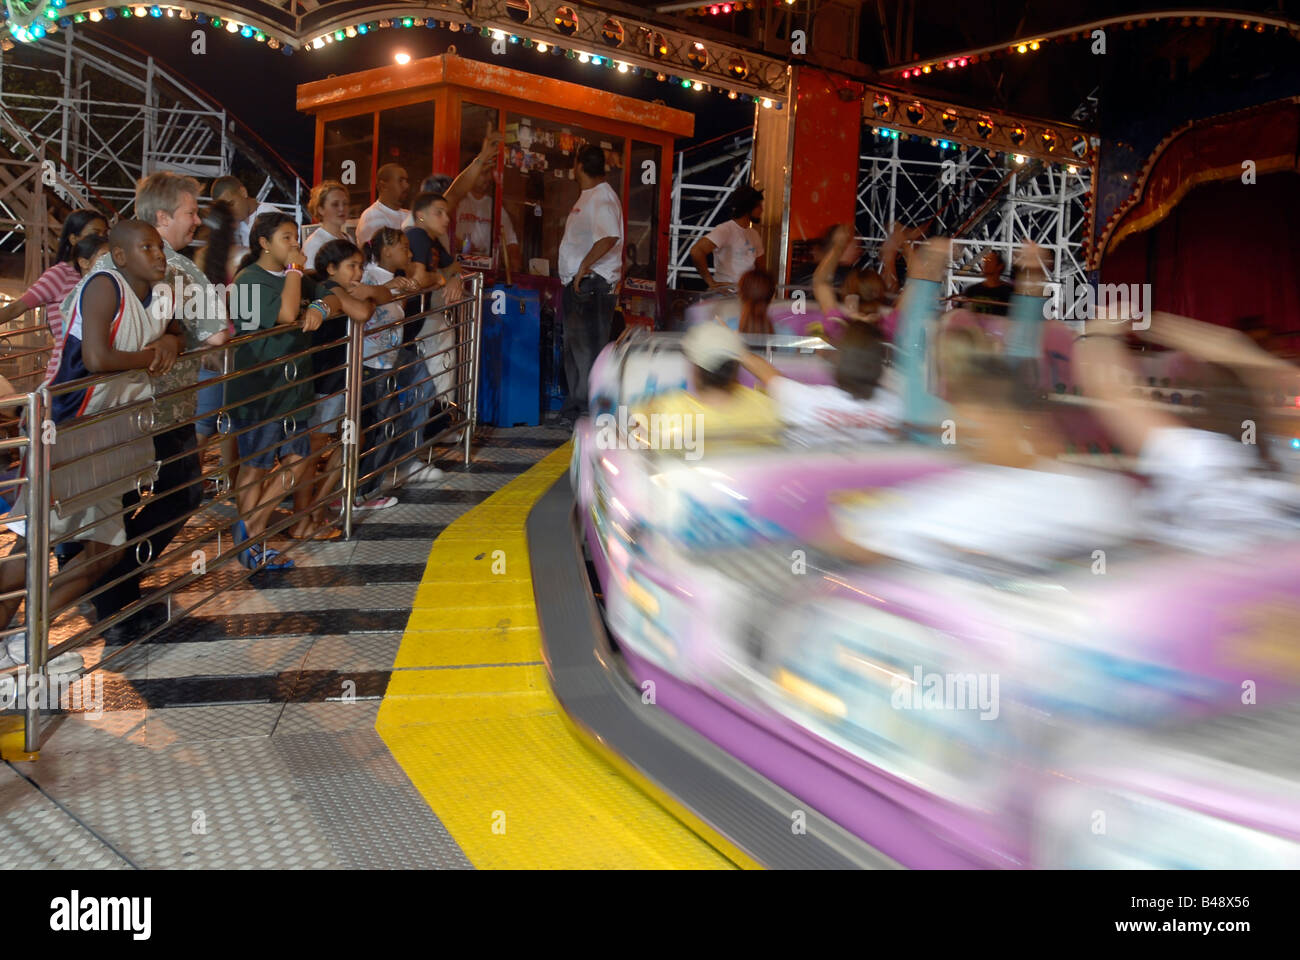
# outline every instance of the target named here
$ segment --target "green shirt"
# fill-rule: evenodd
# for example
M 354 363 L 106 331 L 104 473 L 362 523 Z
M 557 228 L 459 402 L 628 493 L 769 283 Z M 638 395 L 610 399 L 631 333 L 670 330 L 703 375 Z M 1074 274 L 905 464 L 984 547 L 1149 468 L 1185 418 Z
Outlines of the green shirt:
M 309 337 L 298 326 L 277 325 L 281 331 L 238 346 L 234 358 L 234 371 L 252 371 L 227 383 L 225 397 L 232 418 L 247 421 L 279 418 L 314 401 L 311 356 L 306 356 L 273 364 L 261 370 L 251 370 L 259 364 L 284 359 L 309 348 Z M 276 328 L 285 279 L 253 263 L 235 277 L 231 303 L 238 302 L 238 313 L 253 315 L 233 316 L 237 336 Z M 329 292 L 304 275 L 301 285 L 303 305 Z M 299 425 L 305 424 L 310 411 L 304 408 L 294 413 Z M 257 395 L 273 391 L 263 398 Z

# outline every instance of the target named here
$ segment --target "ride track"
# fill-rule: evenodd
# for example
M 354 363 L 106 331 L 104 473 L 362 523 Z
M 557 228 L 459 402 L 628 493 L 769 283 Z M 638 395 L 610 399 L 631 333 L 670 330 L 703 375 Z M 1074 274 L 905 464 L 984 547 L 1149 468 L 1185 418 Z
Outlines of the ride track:
M 575 498 L 567 476 L 561 476 L 534 505 L 527 519 L 526 532 L 544 658 L 552 688 L 577 736 L 732 860 L 742 866 L 787 869 L 899 868 L 898 864 L 653 704 L 646 704 L 621 655 L 613 649 L 588 577 L 582 550 L 583 537 L 575 512 Z M 688 696 L 685 685 L 663 673 L 656 698 Z M 797 832 L 797 813 L 802 812 L 804 833 Z

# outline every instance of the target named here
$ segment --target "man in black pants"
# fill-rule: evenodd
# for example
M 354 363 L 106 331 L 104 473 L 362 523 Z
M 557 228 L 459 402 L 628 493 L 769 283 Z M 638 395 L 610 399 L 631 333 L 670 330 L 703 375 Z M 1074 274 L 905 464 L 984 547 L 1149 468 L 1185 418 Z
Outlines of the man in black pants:
M 139 560 L 158 559 L 202 501 L 202 475 L 193 420 L 196 411 L 199 358 L 182 354 L 167 374 L 151 378 L 156 402 L 154 452 L 161 464 L 153 495 L 137 513 L 125 517 L 127 540 L 148 535 L 148 540 L 124 549 L 121 560 L 101 583 L 126 578 L 92 599 L 101 621 L 141 598 Z M 199 183 L 192 178 L 161 171 L 142 180 L 136 189 L 136 216 L 155 225 L 164 241 L 167 267 L 164 283 L 173 295 L 173 322 L 184 335 L 187 352 L 223 344 L 229 336 L 225 308 L 198 267 L 178 251 L 189 245 L 200 222 L 198 211 Z M 150 605 L 104 633 L 108 643 L 125 642 L 147 633 L 166 620 L 166 605 L 159 603 Z M 132 492 L 123 499 L 128 510 L 140 499 Z M 164 394 L 184 388 L 186 392 L 170 397 Z M 197 285 L 202 295 L 190 289 Z
M 569 393 L 560 417 L 571 422 L 587 412 L 588 376 L 595 357 L 609 340 L 623 260 L 624 229 L 622 203 L 606 180 L 604 151 L 598 145 L 588 145 L 578 152 L 575 169 L 581 192 L 568 217 L 558 255 L 559 274 L 564 286 L 563 309 L 564 364 Z

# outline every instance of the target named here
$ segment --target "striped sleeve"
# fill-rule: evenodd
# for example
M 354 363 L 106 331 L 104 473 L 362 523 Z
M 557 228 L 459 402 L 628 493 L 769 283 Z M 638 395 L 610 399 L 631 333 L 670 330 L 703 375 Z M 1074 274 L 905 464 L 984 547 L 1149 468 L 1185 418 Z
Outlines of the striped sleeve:
M 76 284 L 79 278 L 74 267 L 67 263 L 59 263 L 47 269 L 19 299 L 27 306 L 33 308 L 41 306 L 58 306 Z

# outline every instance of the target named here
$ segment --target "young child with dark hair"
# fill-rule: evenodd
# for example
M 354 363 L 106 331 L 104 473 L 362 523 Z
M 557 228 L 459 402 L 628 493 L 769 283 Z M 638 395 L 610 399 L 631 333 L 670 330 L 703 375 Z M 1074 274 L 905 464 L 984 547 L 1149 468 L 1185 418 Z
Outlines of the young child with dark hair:
M 362 425 L 365 433 L 359 479 L 364 497 L 386 506 L 396 499 L 382 496 L 381 487 L 385 469 L 404 454 L 415 449 L 422 441 L 421 425 L 428 421 L 430 386 L 426 369 L 415 350 L 402 345 L 405 313 L 400 301 L 378 305 L 366 327 L 369 332 L 365 339 Z M 366 263 L 361 282 L 388 289 L 395 295 L 412 292 L 429 281 L 421 266 L 413 263 L 408 238 L 398 229 L 385 227 L 378 230 L 364 248 Z M 413 457 L 400 467 L 399 476 L 405 480 L 433 481 L 442 477 L 440 470 Z M 389 389 L 390 373 L 399 390 Z M 392 437 L 382 426 L 392 423 Z
M 110 259 L 102 261 L 71 290 L 62 303 L 63 316 L 68 318 L 59 366 L 50 384 L 54 386 L 103 373 L 119 372 L 123 375 L 69 392 L 54 395 L 50 416 L 56 426 L 152 397 L 150 375 L 167 372 L 184 346 L 179 336 L 167 332 L 167 321 L 148 309 L 154 285 L 162 281 L 167 266 L 162 240 L 155 227 L 136 220 L 120 221 L 109 234 Z M 49 607 L 50 619 L 93 587 L 114 564 L 126 539 L 120 491 L 66 516 L 56 508 L 49 513 L 48 526 L 51 541 L 70 536 L 84 547 L 50 582 Z M 25 559 L 12 555 L 0 564 L 0 594 L 21 591 L 26 583 Z M 26 661 L 25 639 L 20 633 L 0 649 L 0 668 Z M 9 624 L 22 598 L 21 593 L 0 602 L 0 623 Z M 80 668 L 80 656 L 72 653 L 49 664 L 52 671 Z M 13 512 L 27 514 L 30 500 L 24 491 Z M 26 522 L 14 522 L 9 527 L 25 538 Z
M 102 214 L 92 209 L 83 209 L 71 212 L 63 224 L 54 264 L 42 273 L 33 285 L 16 299 L 0 309 L 0 325 L 15 319 L 29 310 L 45 306 L 45 319 L 53 339 L 53 349 L 47 364 L 44 379 L 48 381 L 58 369 L 66 317 L 62 311 L 63 302 L 83 276 L 75 257 L 75 248 L 78 243 L 90 236 L 106 237 L 109 233 L 108 222 Z
M 313 459 L 339 435 L 342 421 L 346 414 L 346 367 L 348 360 L 348 316 L 333 315 L 311 334 L 312 346 L 321 348 L 312 357 L 317 401 L 311 424 L 312 428 L 311 440 Z M 391 301 L 395 295 L 386 287 L 360 283 L 364 267 L 363 252 L 348 239 L 331 240 L 317 248 L 313 278 L 327 291 L 340 289 L 374 307 Z M 342 446 L 336 445 L 325 461 L 314 499 L 318 500 L 337 484 L 342 458 Z M 342 503 L 335 501 L 330 505 L 318 508 L 315 517 L 318 524 L 327 523 L 329 506 L 336 510 Z M 373 509 L 384 505 L 362 499 L 355 503 L 357 507 Z
M 296 221 L 284 213 L 264 213 L 256 218 L 250 232 L 250 249 L 234 282 L 239 305 L 251 304 L 252 316 L 233 317 L 239 333 L 273 330 L 277 333 L 241 344 L 235 352 L 234 367 L 247 373 L 227 383 L 226 396 L 241 463 L 237 500 L 242 519 L 235 527 L 236 540 L 249 543 L 239 557 L 247 568 L 289 569 L 293 561 L 278 561 L 279 551 L 254 543 L 267 528 L 272 510 L 285 494 L 283 475 L 287 471 L 299 520 L 288 530 L 291 538 L 311 539 L 315 529 L 307 509 L 312 501 L 312 484 L 305 482 L 314 466 L 308 437 L 315 396 L 311 383 L 311 364 L 308 356 L 297 356 L 307 349 L 309 337 L 334 312 L 341 309 L 359 323 L 370 317 L 371 306 L 337 287 L 327 291 L 304 273 Z

